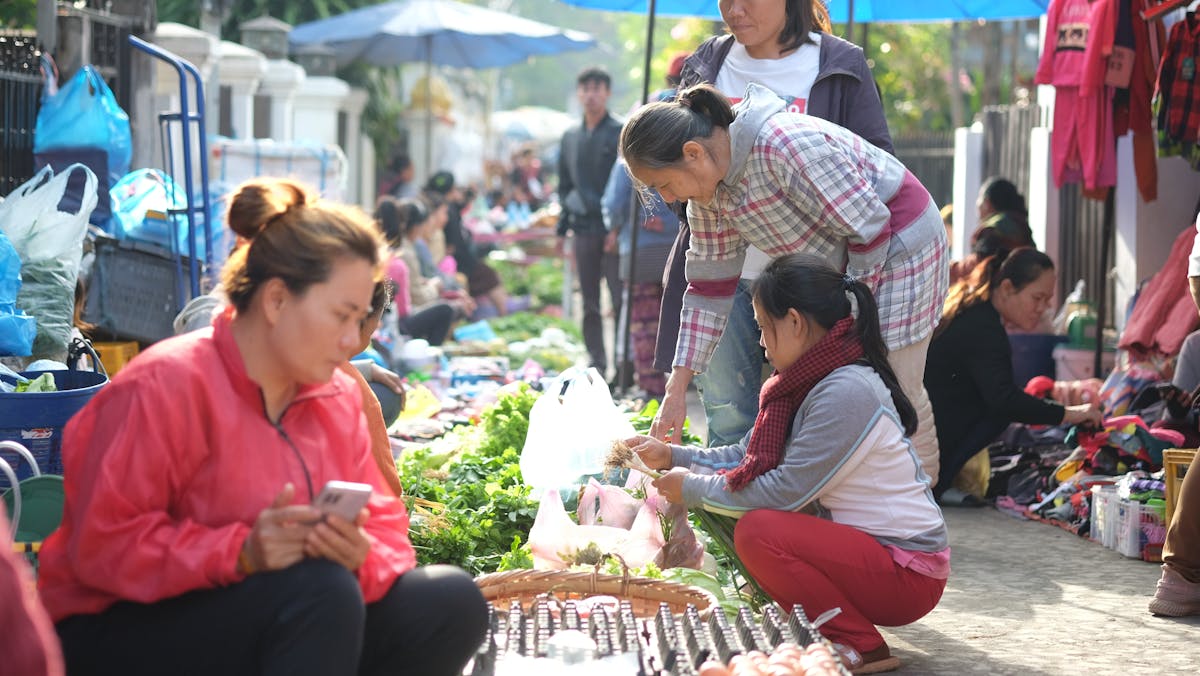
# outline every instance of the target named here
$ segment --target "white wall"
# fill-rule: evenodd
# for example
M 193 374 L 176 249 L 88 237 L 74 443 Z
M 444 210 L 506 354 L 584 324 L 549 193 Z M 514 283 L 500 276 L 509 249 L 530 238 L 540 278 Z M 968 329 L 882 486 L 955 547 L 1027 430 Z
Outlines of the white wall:
M 1131 136 L 1124 136 L 1118 141 L 1118 180 L 1116 196 L 1116 225 L 1117 235 L 1114 260 L 1115 272 L 1114 280 L 1117 326 L 1123 327 L 1125 309 L 1140 283 L 1161 269 L 1175 240 L 1183 230 L 1193 227 L 1193 214 L 1200 192 L 1200 172 L 1193 170 L 1187 162 L 1177 157 L 1158 158 L 1158 198 L 1153 202 L 1144 202 L 1138 191 L 1132 156 Z

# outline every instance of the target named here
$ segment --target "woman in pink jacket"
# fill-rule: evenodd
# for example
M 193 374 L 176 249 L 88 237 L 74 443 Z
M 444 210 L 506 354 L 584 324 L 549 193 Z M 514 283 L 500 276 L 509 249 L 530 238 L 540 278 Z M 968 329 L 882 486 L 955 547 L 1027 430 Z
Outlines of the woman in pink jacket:
M 373 287 L 381 274 L 383 241 L 369 218 L 360 212 L 320 201 L 292 181 L 266 180 L 243 184 L 232 200 L 227 220 L 242 242 L 222 271 L 230 305 L 209 328 L 159 342 L 134 360 L 66 426 L 64 442 L 65 509 L 61 528 L 44 543 L 39 591 L 59 633 L 69 674 L 459 674 L 482 637 L 486 618 L 484 601 L 468 574 L 449 566 L 416 567 L 404 505 L 391 495 L 372 456 L 359 387 L 338 369 L 358 348 L 360 322 L 369 314 Z M 368 505 L 353 520 L 321 515 L 310 503 L 329 480 L 369 483 L 375 490 Z

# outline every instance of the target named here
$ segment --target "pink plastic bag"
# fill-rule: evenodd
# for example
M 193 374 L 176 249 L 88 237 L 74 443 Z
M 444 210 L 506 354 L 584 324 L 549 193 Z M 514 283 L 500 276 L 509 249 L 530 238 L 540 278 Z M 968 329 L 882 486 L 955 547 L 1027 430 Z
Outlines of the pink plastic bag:
M 582 525 L 602 525 L 628 529 L 632 526 L 642 503 L 621 487 L 601 484 L 592 477 L 585 488 L 581 491 L 577 511 L 578 523 Z
M 582 525 L 574 523 L 565 509 L 558 491 L 550 488 L 543 496 L 529 536 L 529 542 L 536 569 L 566 569 L 568 565 L 564 558 L 571 559 L 579 552 L 594 544 L 600 553 L 620 553 L 624 556 L 626 542 L 630 536 L 630 530 L 608 526 Z M 653 553 L 650 557 L 635 563 L 627 558 L 629 565 L 640 566 L 653 559 Z

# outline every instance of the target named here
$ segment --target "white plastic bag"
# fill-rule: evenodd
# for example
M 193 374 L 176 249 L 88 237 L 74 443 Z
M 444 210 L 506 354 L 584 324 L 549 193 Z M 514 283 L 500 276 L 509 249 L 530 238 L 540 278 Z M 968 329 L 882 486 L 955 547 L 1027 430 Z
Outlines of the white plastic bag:
M 547 388 L 531 409 L 529 427 L 519 464 L 525 483 L 533 487 L 537 494 L 549 489 L 564 489 L 575 485 L 583 475 L 602 473 L 605 459 L 614 440 L 627 438 L 635 434 L 632 424 L 616 407 L 604 379 L 594 368 L 571 367 L 561 373 Z
M 624 554 L 626 545 L 631 536 L 631 532 L 623 528 L 595 525 L 581 525 L 574 523 L 565 509 L 558 491 L 550 488 L 543 495 L 536 518 L 529 535 L 529 543 L 536 569 L 565 569 L 581 551 L 592 548 L 595 554 L 616 553 Z M 626 559 L 630 566 L 640 566 L 653 558 L 653 553 L 650 558 L 637 562 Z
M 82 246 L 90 215 L 97 202 L 97 176 L 83 164 L 72 164 L 56 176 L 48 165 L 0 203 L 0 229 L 6 234 L 22 261 L 22 284 L 16 305 L 37 319 L 37 333 L 32 352 L 35 357 L 63 357 L 65 353 L 72 326 L 75 288 L 82 254 Z M 61 206 L 75 211 L 61 211 Z

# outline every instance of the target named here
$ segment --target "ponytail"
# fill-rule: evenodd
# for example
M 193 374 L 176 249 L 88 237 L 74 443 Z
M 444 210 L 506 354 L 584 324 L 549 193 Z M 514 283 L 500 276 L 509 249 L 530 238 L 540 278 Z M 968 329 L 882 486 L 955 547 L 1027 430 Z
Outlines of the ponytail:
M 847 275 L 844 279 L 844 285 L 847 292 L 853 296 L 858 308 L 858 315 L 855 322 L 854 329 L 859 338 L 865 358 L 870 365 L 878 374 L 890 392 L 898 415 L 906 435 L 911 437 L 917 431 L 918 419 L 915 408 L 903 390 L 888 359 L 889 351 L 883 338 L 879 320 L 878 308 L 874 296 L 865 283 Z

